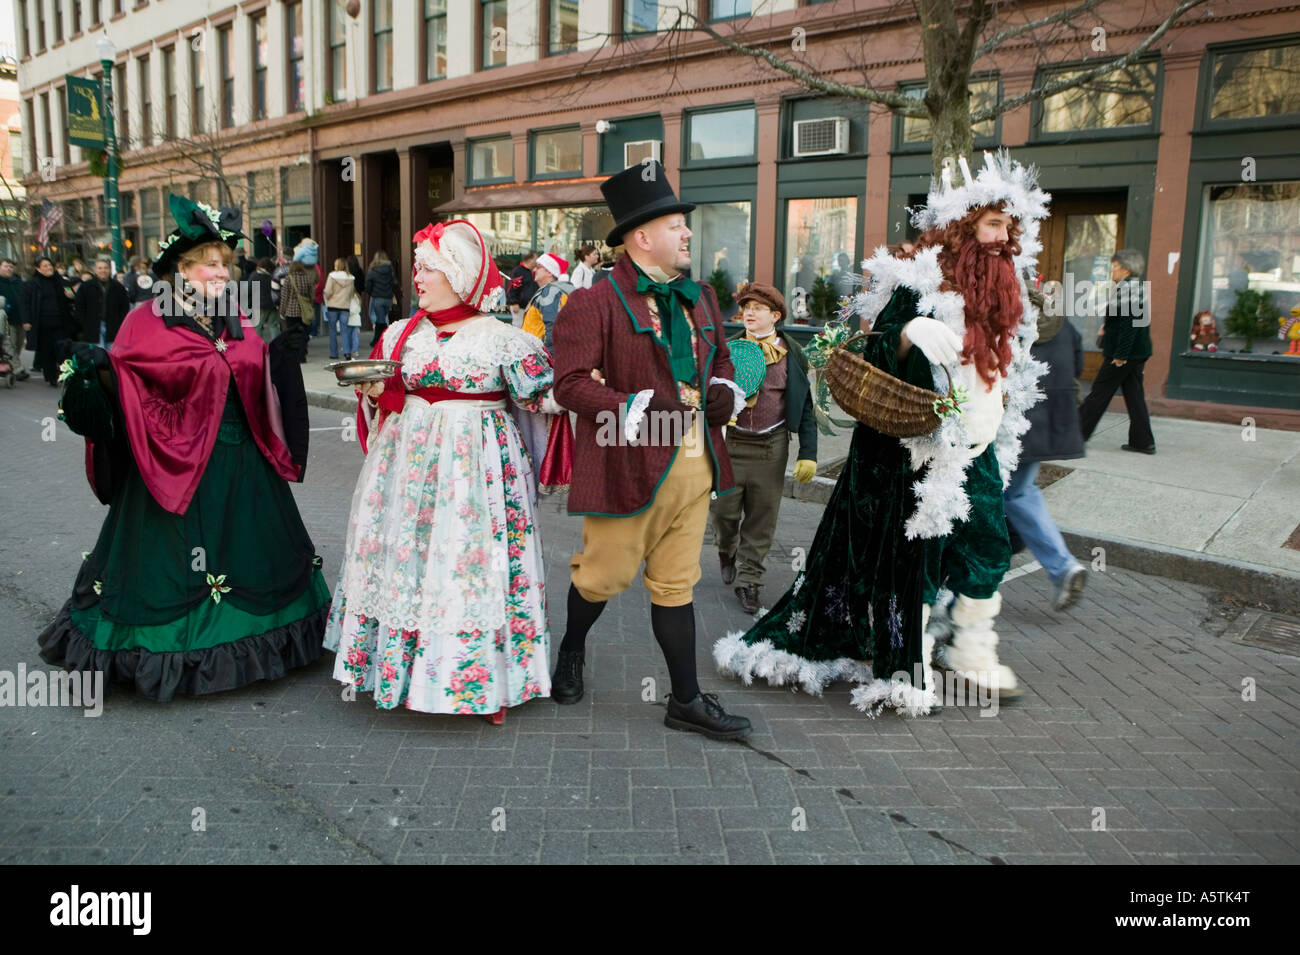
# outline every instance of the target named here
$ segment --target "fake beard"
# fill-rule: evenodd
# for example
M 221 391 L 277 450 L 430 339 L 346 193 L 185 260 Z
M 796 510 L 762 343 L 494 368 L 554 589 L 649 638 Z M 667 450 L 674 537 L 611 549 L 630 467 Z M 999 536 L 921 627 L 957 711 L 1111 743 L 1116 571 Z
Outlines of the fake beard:
M 1012 359 L 1011 341 L 1022 315 L 1023 308 L 1011 249 L 1003 242 L 981 243 L 972 236 L 963 243 L 955 262 L 954 282 L 963 298 L 966 328 L 961 358 L 974 364 L 981 378 L 990 386 L 1005 373 Z

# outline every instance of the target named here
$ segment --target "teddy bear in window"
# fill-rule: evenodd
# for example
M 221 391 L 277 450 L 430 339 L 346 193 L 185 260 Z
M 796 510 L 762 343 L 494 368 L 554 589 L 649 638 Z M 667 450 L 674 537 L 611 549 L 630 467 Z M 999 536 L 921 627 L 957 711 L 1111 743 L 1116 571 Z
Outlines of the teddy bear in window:
M 1216 352 L 1218 343 L 1221 339 L 1214 317 L 1210 311 L 1201 311 L 1194 316 L 1190 337 L 1192 350 Z

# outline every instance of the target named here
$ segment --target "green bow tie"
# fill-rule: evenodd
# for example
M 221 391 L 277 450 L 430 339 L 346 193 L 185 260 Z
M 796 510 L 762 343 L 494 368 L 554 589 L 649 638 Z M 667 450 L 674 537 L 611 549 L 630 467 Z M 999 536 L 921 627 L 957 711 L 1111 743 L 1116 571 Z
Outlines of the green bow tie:
M 692 331 L 687 321 L 682 302 L 694 307 L 701 293 L 701 286 L 690 279 L 682 277 L 668 283 L 655 282 L 638 269 L 636 291 L 642 294 L 649 292 L 654 295 L 661 319 L 661 332 L 669 347 L 671 368 L 675 379 L 693 385 L 697 378 L 697 370 L 692 345 Z

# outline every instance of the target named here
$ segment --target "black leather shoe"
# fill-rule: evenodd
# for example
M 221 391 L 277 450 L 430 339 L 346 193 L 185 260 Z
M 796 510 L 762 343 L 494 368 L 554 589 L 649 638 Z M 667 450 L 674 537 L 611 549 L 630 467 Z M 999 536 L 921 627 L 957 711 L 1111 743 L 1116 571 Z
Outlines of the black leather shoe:
M 729 585 L 734 581 L 736 572 L 734 558 L 731 556 L 719 551 L 719 560 L 721 571 L 721 577 L 724 585 Z
M 681 703 L 670 694 L 668 698 L 667 711 L 664 722 L 667 727 L 679 730 L 697 732 L 716 740 L 728 740 L 746 738 L 752 730 L 751 722 L 744 717 L 728 715 L 722 708 L 715 694 L 700 693 L 689 703 Z
M 735 593 L 743 610 L 747 613 L 752 614 L 756 613 L 759 609 L 760 604 L 759 599 L 759 593 L 760 585 L 754 584 L 749 585 L 744 585 L 735 588 Z
M 1146 448 L 1140 448 L 1127 444 L 1122 445 L 1122 450 L 1151 455 L 1156 454 L 1156 449 L 1154 445 Z
M 583 672 L 584 656 L 581 652 L 560 651 L 552 681 L 551 698 L 558 704 L 573 704 L 579 702 L 584 694 Z

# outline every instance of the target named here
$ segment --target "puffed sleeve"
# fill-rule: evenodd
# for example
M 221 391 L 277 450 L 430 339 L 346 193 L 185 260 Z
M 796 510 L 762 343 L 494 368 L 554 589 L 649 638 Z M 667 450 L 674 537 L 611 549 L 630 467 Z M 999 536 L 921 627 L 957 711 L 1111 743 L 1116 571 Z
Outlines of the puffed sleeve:
M 529 350 L 520 357 L 502 366 L 503 377 L 511 400 L 522 409 L 537 413 L 553 413 L 555 409 L 548 399 L 554 384 L 554 369 L 544 347 L 538 341 L 536 347 Z

